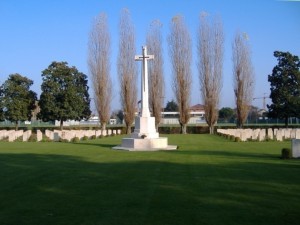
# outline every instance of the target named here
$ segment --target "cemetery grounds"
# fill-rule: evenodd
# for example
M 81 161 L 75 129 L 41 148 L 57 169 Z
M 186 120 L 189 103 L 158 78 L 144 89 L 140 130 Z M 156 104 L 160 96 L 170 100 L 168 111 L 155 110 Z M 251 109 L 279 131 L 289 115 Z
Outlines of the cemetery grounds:
M 300 159 L 280 160 L 281 148 L 291 147 L 290 141 L 276 142 L 234 142 L 219 136 L 199 135 L 168 135 L 169 144 L 178 145 L 179 149 L 175 151 L 143 152 L 132 152 L 112 150 L 112 146 L 120 145 L 122 136 L 108 137 L 100 139 L 83 141 L 76 143 L 47 142 L 43 143 L 21 142 L 0 142 L 0 225 L 94 225 L 149 224 L 162 225 L 191 224 L 238 225 L 245 224 L 278 225 L 288 224 L 295 225 L 300 223 Z

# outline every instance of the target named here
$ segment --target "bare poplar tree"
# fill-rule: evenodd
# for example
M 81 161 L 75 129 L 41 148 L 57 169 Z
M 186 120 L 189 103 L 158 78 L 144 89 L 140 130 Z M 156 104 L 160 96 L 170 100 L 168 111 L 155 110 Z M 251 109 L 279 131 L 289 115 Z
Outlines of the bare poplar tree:
M 246 121 L 253 97 L 254 83 L 254 75 L 252 63 L 250 53 L 250 46 L 249 46 L 247 34 L 238 32 L 236 35 L 232 45 L 233 57 L 232 55 L 233 65 L 233 71 L 234 89 L 235 97 L 237 112 L 237 127 L 242 127 L 245 122 Z
M 147 34 L 146 42 L 147 44 L 149 54 L 154 55 L 154 60 L 150 60 L 148 68 L 149 78 L 149 99 L 150 109 L 155 119 L 156 130 L 158 126 L 161 120 L 161 110 L 163 106 L 164 87 L 163 68 L 162 44 L 162 40 L 161 29 L 162 25 L 159 20 L 154 20 L 151 24 Z
M 111 53 L 110 51 L 111 43 L 110 35 L 107 22 L 107 17 L 105 13 L 101 13 L 99 16 L 94 19 L 90 33 L 89 37 L 88 50 L 88 64 L 92 82 L 93 82 L 94 96 L 95 105 L 98 113 L 102 132 L 106 129 L 106 125 L 110 117 L 110 108 L 112 96 L 112 85 L 110 75 L 110 57 Z
M 224 41 L 223 26 L 221 21 L 219 18 L 215 17 L 213 21 L 209 21 L 207 14 L 203 12 L 200 16 L 200 23 L 198 33 L 198 52 L 199 58 L 198 67 L 200 84 L 202 101 L 203 101 L 205 113 L 205 118 L 210 130 L 210 134 L 214 134 L 214 126 L 218 119 L 218 109 L 221 89 L 222 87 L 223 56 L 224 54 Z
M 186 129 L 190 116 L 190 106 L 191 84 L 192 80 L 191 73 L 192 47 L 190 35 L 188 30 L 185 24 L 182 16 L 176 16 L 172 18 L 171 25 L 171 31 L 168 40 L 169 48 L 169 52 L 171 60 L 173 76 L 173 90 L 175 95 L 179 110 L 179 122 L 181 126 L 181 133 L 186 134 Z
M 119 33 L 120 37 L 119 42 L 118 65 L 118 72 L 120 83 L 120 92 L 121 102 L 124 114 L 124 118 L 127 130 L 127 134 L 131 134 L 131 127 L 134 121 L 136 108 L 137 108 L 137 87 L 136 83 L 137 77 L 137 67 L 134 59 L 136 51 L 135 44 L 135 40 L 134 27 L 131 21 L 130 14 L 127 9 L 123 9 L 121 13 L 119 24 Z

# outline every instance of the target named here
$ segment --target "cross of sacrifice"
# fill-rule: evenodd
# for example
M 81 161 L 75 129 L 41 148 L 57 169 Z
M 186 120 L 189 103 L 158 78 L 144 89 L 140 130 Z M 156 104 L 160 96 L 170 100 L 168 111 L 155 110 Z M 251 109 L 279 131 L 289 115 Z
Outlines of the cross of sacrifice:
M 144 46 L 142 48 L 142 55 L 136 55 L 135 57 L 135 61 L 142 61 L 142 75 L 141 84 L 142 110 L 142 116 L 150 116 L 148 98 L 149 93 L 148 88 L 148 74 L 147 61 L 153 59 L 154 59 L 154 55 L 147 55 L 147 48 L 148 47 Z
M 142 74 L 143 86 L 144 92 L 146 87 L 145 82 L 148 81 L 148 77 L 147 62 L 149 60 L 154 59 L 154 55 L 147 55 L 147 48 L 148 47 L 144 46 L 143 45 L 142 50 L 143 55 L 136 55 L 135 57 L 135 61 L 143 61 L 142 72 Z

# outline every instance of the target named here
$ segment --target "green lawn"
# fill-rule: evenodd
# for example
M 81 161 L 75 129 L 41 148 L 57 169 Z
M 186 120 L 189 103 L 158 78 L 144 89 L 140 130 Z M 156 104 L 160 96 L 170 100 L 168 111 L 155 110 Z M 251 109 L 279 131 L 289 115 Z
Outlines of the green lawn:
M 169 143 L 179 145 L 179 151 L 159 152 L 129 152 L 113 150 L 110 148 L 121 143 L 121 136 L 119 136 L 77 143 L 0 143 L 0 225 L 124 225 L 174 225 L 178 224 L 187 225 L 195 224 L 224 225 L 244 224 L 255 225 L 299 224 L 300 218 L 300 160 L 283 160 L 279 159 L 282 147 L 290 147 L 290 142 L 255 142 L 241 143 L 231 142 L 221 137 L 206 135 L 169 135 Z

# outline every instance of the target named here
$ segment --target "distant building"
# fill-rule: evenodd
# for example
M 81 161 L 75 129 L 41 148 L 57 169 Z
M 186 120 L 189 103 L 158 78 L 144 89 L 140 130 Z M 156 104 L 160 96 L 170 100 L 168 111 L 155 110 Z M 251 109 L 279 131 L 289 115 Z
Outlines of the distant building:
M 196 104 L 196 105 L 190 107 L 190 114 L 191 116 L 189 121 L 188 124 L 201 124 L 205 123 L 205 121 L 204 114 L 205 114 L 204 110 L 204 106 L 200 104 Z M 161 124 L 179 124 L 179 112 L 162 112 L 162 115 Z

